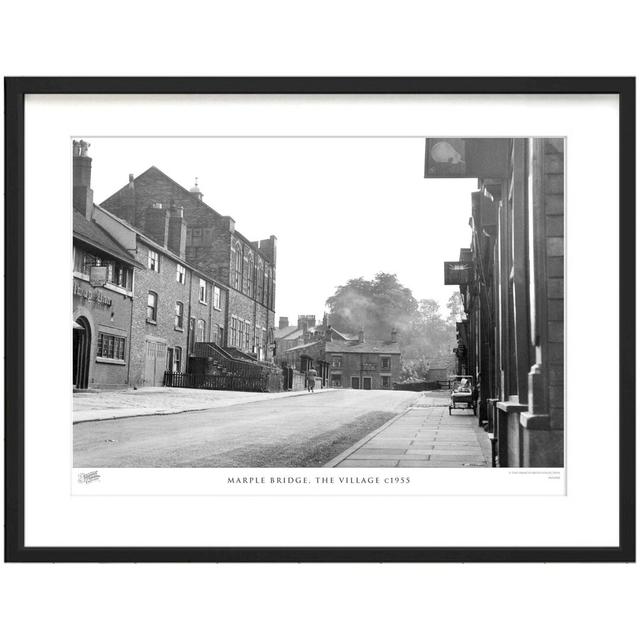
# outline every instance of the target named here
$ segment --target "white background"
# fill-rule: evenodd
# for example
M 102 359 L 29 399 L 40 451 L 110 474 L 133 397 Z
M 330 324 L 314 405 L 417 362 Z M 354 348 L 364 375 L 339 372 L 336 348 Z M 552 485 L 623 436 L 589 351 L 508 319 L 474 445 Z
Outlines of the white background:
M 12 637 L 94 638 L 181 637 L 261 638 L 266 637 L 481 637 L 485 638 L 627 637 L 637 628 L 638 570 L 636 566 L 481 565 L 471 566 L 86 566 L 2 566 L 2 619 Z M 636 22 L 628 13 L 629 3 L 615 2 L 582 4 L 580 8 L 551 1 L 531 4 L 459 2 L 454 5 L 398 2 L 392 4 L 328 2 L 305 9 L 298 3 L 236 4 L 232 7 L 153 4 L 153 8 L 115 2 L 93 6 L 86 3 L 23 3 L 3 12 L 2 68 L 6 75 L 278 75 L 628 75 L 638 73 Z M 606 406 L 603 402 L 603 430 L 607 428 Z M 451 5 L 449 16 L 441 10 Z

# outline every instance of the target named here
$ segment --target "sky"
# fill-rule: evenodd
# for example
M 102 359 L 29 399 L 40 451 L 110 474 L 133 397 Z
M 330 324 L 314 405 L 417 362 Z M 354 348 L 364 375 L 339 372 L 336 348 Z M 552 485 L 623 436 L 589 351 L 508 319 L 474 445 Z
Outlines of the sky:
M 460 248 L 469 246 L 471 234 L 468 222 L 471 212 L 471 192 L 477 187 L 474 179 L 427 179 L 423 177 L 425 139 L 421 138 L 311 138 L 201 137 L 197 138 L 84 138 L 90 143 L 89 154 L 93 159 L 92 182 L 95 202 L 100 203 L 127 183 L 129 173 L 139 175 L 153 164 L 187 189 L 193 186 L 196 176 L 205 202 L 221 214 L 233 217 L 238 231 L 252 241 L 277 236 L 276 316 L 288 316 L 293 325 L 298 315 L 313 314 L 321 320 L 327 298 L 351 278 L 371 278 L 379 271 L 395 273 L 402 284 L 410 288 L 416 299 L 434 298 L 446 313 L 446 301 L 457 288 L 443 285 L 443 261 L 458 259 Z

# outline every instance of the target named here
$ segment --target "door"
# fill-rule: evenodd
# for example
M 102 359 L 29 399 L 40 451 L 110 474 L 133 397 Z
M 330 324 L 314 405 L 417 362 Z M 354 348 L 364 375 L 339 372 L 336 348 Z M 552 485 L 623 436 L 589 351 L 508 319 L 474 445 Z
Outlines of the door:
M 359 389 L 360 387 L 360 381 L 359 377 L 351 377 L 351 388 L 354 389 Z
M 372 386 L 372 378 L 370 377 L 364 377 L 363 380 L 363 389 L 367 390 L 371 390 Z
M 163 378 L 166 362 L 166 344 L 147 340 L 145 343 L 145 365 L 144 386 L 161 386 L 163 382 Z
M 76 321 L 77 326 L 73 331 L 73 385 L 79 389 L 84 389 L 88 387 L 91 341 L 91 332 L 89 323 L 85 317 L 79 317 Z

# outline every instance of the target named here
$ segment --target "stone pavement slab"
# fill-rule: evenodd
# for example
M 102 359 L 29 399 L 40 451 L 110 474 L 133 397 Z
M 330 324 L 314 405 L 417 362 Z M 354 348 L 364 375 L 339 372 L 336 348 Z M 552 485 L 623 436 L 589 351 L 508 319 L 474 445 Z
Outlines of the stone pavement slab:
M 470 411 L 449 416 L 448 409 L 445 403 L 424 405 L 420 400 L 415 405 L 396 417 L 331 461 L 326 466 L 346 468 L 345 467 L 486 467 L 490 466 L 490 460 L 485 452 L 489 450 L 487 437 L 483 430 L 477 426 L 477 420 Z M 487 443 L 480 441 L 487 438 Z

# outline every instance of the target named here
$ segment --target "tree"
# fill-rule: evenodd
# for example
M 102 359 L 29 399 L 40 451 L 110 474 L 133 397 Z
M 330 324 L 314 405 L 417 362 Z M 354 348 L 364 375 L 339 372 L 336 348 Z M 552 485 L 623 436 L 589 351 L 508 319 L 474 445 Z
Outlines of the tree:
M 378 273 L 372 281 L 361 278 L 351 279 L 344 285 L 337 287 L 336 293 L 327 300 L 329 311 L 329 321 L 336 329 L 355 334 L 364 329 L 366 339 L 376 339 L 389 340 L 392 329 L 398 329 L 398 340 L 403 360 L 403 378 L 424 378 L 429 366 L 429 361 L 436 357 L 450 354 L 455 344 L 455 324 L 442 317 L 439 304 L 434 299 L 423 299 L 416 301 L 410 289 L 402 285 L 395 274 Z
M 337 328 L 354 334 L 363 329 L 366 336 L 375 339 L 389 339 L 393 328 L 398 330 L 400 335 L 409 330 L 416 316 L 418 305 L 410 290 L 399 282 L 396 275 L 380 272 L 371 281 L 363 278 L 351 279 L 344 285 L 337 287 L 336 293 L 326 301 L 330 311 L 329 322 Z
M 464 312 L 462 299 L 459 291 L 454 291 L 450 297 L 448 301 L 446 306 L 449 311 L 448 318 L 447 318 L 450 323 L 454 324 L 459 321 L 461 317 Z

